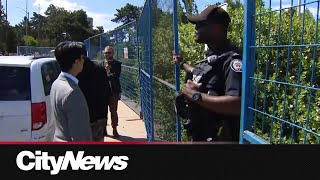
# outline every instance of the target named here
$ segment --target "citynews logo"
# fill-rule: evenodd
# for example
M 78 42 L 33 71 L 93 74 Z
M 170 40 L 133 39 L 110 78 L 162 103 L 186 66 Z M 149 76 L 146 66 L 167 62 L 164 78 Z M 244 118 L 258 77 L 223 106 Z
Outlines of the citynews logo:
M 129 159 L 128 156 L 102 156 L 104 157 L 98 156 L 84 156 L 84 151 L 79 151 L 75 157 L 73 151 L 66 151 L 65 155 L 57 157 L 48 155 L 48 152 L 36 151 L 34 153 L 30 151 L 22 151 L 17 155 L 16 159 L 16 163 L 19 168 L 24 171 L 29 171 L 34 169 L 37 170 L 43 170 L 50 171 L 50 175 L 56 175 L 62 170 L 67 170 L 70 164 L 72 170 L 82 170 L 86 171 L 94 168 L 94 170 L 111 170 L 111 169 L 119 171 L 127 168 Z M 25 158 L 28 161 L 24 161 Z

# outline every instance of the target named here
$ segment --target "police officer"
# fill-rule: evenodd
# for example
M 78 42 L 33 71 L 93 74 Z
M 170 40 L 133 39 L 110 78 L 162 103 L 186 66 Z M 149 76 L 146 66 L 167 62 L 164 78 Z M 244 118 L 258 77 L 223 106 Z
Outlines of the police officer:
M 181 55 L 173 54 L 173 61 L 181 66 L 179 67 L 191 75 L 191 78 L 187 80 L 182 92 L 183 96 L 190 102 L 190 122 L 192 141 L 220 141 L 239 142 L 241 99 L 242 69 L 242 58 L 240 52 L 227 38 L 228 27 L 231 20 L 227 12 L 220 7 L 216 6 L 209 6 L 198 15 L 187 17 L 189 22 L 195 25 L 195 38 L 197 43 L 207 43 L 208 49 L 205 55 L 206 59 L 202 61 L 195 68 L 184 61 Z

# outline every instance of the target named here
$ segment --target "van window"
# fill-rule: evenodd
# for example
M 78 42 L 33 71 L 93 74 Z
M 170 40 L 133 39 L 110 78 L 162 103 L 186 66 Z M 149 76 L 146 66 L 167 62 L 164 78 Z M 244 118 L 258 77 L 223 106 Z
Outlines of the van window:
M 59 66 L 58 62 L 54 61 L 50 62 L 48 62 L 42 65 L 41 70 L 43 83 L 44 91 L 46 96 L 50 95 L 50 93 L 51 87 L 53 83 L 58 77 L 61 71 Z
M 30 69 L 26 67 L 16 67 L 0 66 L 0 101 L 18 101 L 31 100 L 30 79 Z

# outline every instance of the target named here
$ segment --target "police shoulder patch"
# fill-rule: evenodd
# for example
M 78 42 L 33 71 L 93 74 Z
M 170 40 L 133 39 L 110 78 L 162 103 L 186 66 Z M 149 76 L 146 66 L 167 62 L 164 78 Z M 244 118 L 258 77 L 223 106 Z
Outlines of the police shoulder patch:
M 230 64 L 231 69 L 235 72 L 242 72 L 242 61 L 238 59 L 234 59 Z

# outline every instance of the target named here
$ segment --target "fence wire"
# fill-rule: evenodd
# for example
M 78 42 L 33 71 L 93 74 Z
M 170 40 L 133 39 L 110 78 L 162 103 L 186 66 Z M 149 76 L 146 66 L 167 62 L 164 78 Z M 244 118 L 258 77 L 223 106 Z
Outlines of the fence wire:
M 138 35 L 139 39 L 138 41 L 140 45 L 139 48 L 139 56 L 141 64 L 140 68 L 141 68 L 140 74 L 141 90 L 141 107 L 145 124 L 145 126 L 147 133 L 147 137 L 148 141 L 155 141 L 154 132 L 154 125 L 153 116 L 154 118 L 153 111 L 154 110 L 153 103 L 153 74 L 152 51 L 152 19 L 152 4 L 151 0 L 147 0 L 145 4 L 141 15 L 139 21 L 139 28 Z
M 155 131 L 156 139 L 163 141 L 177 141 L 177 130 L 176 115 L 174 106 L 175 98 L 175 67 L 172 63 L 172 52 L 174 49 L 174 35 L 173 24 L 174 0 L 153 0 L 152 11 L 152 40 L 153 58 L 154 92 L 154 119 Z
M 38 55 L 41 56 L 52 56 L 53 54 L 53 52 L 52 51 L 56 48 L 54 47 L 44 47 L 28 46 L 17 46 L 17 55 L 20 56 Z
M 138 57 L 137 30 L 137 25 L 136 21 L 127 24 L 119 27 L 111 31 L 88 38 L 84 42 L 88 50 L 87 54 L 90 59 L 98 61 L 100 60 L 104 60 L 104 50 L 106 46 L 112 46 L 115 50 L 115 59 L 122 62 L 122 70 L 120 80 L 122 91 L 123 101 L 131 106 L 138 113 L 140 113 L 140 90 L 139 67 Z
M 254 2 L 247 1 L 245 14 L 247 14 L 246 18 L 245 43 L 245 51 L 247 59 L 244 72 L 246 81 L 245 88 L 246 93 L 243 99 L 245 105 L 243 112 L 244 139 L 252 143 L 258 143 L 265 142 L 275 144 L 311 144 L 320 143 L 320 93 L 319 50 L 319 0 L 302 0 L 300 5 L 297 1 L 271 0 Z M 255 32 L 251 32 L 255 28 Z
M 319 58 L 319 0 L 262 0 L 245 0 L 244 5 L 239 2 L 230 4 L 228 10 L 233 20 L 230 27 L 229 36 L 240 48 L 243 44 L 243 86 L 241 120 L 241 137 L 240 142 L 280 144 L 284 143 L 293 144 L 309 144 L 320 143 L 320 75 L 318 62 Z M 88 54 L 92 59 L 103 59 L 103 49 L 107 44 L 116 47 L 117 58 L 123 62 L 123 73 L 121 81 L 126 95 L 135 100 L 140 94 L 141 107 L 149 141 L 159 140 L 166 141 L 175 141 L 179 139 L 179 125 L 174 109 L 175 90 L 179 88 L 176 68 L 171 63 L 171 57 L 173 49 L 177 49 L 177 38 L 174 29 L 177 20 L 175 15 L 177 11 L 174 6 L 177 1 L 171 0 L 146 0 L 143 11 L 137 25 L 130 24 L 101 35 L 90 38 L 84 42 L 89 49 Z M 138 27 L 137 36 L 130 35 L 136 30 L 134 27 Z M 134 51 L 139 54 L 134 56 Z M 123 52 L 129 52 L 129 56 Z

